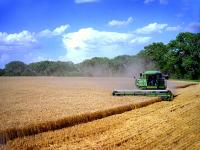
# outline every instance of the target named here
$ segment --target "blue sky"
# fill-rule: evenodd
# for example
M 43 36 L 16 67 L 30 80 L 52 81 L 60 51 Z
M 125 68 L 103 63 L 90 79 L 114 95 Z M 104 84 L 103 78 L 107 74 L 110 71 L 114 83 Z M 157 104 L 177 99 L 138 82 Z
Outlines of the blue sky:
M 56 0 L 0 0 L 0 68 L 2 68 L 9 62 L 13 60 L 20 60 L 28 63 L 45 60 L 51 60 L 72 61 L 75 63 L 94 57 L 107 57 L 112 58 L 118 55 L 126 54 L 133 55 L 138 53 L 144 46 L 154 42 L 162 42 L 166 43 L 175 38 L 178 33 L 187 31 L 195 33 L 200 31 L 200 4 L 199 0 Z

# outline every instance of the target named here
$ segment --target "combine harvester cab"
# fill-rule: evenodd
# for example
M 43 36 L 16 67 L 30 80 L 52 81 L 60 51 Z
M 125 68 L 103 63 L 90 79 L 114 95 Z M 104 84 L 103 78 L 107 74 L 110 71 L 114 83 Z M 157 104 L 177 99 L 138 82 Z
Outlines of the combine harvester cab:
M 162 74 L 161 72 L 157 71 L 147 71 L 143 73 L 140 73 L 140 75 L 139 79 L 136 80 L 135 83 L 138 88 L 139 89 L 133 90 L 114 90 L 112 94 L 114 96 L 148 96 L 159 97 L 163 100 L 165 100 L 169 101 L 173 99 L 173 95 L 171 91 L 166 89 L 167 88 L 166 79 L 168 79 L 168 76 Z

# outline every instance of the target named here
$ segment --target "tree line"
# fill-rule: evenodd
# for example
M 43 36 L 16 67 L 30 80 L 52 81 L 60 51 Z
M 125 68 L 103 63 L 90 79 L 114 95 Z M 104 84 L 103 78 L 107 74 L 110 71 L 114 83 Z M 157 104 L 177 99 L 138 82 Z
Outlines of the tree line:
M 104 57 L 95 57 L 91 59 L 86 60 L 78 64 L 74 64 L 73 62 L 51 61 L 44 61 L 27 64 L 23 62 L 19 61 L 13 61 L 5 65 L 5 68 L 0 70 L 0 75 L 3 76 L 116 76 L 125 75 L 126 67 L 130 65 L 130 64 L 137 63 L 137 59 L 139 59 L 135 56 L 123 55 L 122 56 L 118 56 L 112 59 L 111 59 Z
M 159 70 L 164 73 L 169 74 L 172 78 L 183 79 L 200 79 L 200 33 L 193 33 L 185 32 L 178 34 L 175 40 L 172 40 L 167 44 L 160 42 L 153 43 L 147 46 L 136 55 L 126 55 L 118 56 L 112 59 L 104 57 L 95 57 L 91 59 L 86 60 L 78 64 L 74 64 L 73 62 L 51 61 L 44 61 L 27 64 L 23 62 L 19 61 L 13 61 L 5 65 L 5 69 L 0 69 L 0 75 L 3 76 L 125 76 L 129 76 L 133 73 L 138 73 L 150 69 L 155 69 Z
M 186 33 L 182 33 L 178 34 L 175 40 L 172 40 L 167 44 L 166 45 L 161 42 L 151 44 L 143 48 L 145 49 L 138 54 L 141 55 L 144 59 L 148 60 L 152 60 L 155 64 L 155 66 L 161 70 L 163 72 L 167 73 L 171 75 L 171 77 L 181 79 L 200 79 L 200 33 L 194 33 L 184 32 Z

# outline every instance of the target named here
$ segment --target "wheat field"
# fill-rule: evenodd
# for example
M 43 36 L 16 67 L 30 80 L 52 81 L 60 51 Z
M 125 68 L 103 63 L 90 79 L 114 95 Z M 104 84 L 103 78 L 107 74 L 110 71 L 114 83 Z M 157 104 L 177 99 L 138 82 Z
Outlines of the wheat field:
M 124 88 L 129 89 L 133 87 L 132 79 L 126 78 L 62 78 L 54 77 L 16 78 L 1 78 L 0 95 L 1 128 L 1 132 L 0 136 L 6 136 L 2 131 L 12 132 L 8 129 L 18 129 L 15 135 L 9 135 L 8 140 L 15 136 L 12 141 L 8 141 L 6 145 L 1 145 L 0 148 L 15 149 L 38 149 L 42 148 L 47 149 L 100 149 L 109 149 L 146 148 L 169 148 L 178 145 L 183 147 L 194 142 L 192 149 L 199 145 L 199 135 L 194 131 L 199 131 L 199 120 L 198 116 L 200 104 L 199 94 L 200 86 L 196 85 L 175 91 L 180 94 L 171 102 L 161 102 L 142 108 L 134 110 L 133 109 L 147 105 L 159 101 L 158 99 L 147 97 L 111 97 L 111 91 L 115 88 Z M 16 138 L 20 132 L 26 136 L 25 132 L 34 132 L 29 135 L 35 134 L 34 129 L 38 130 L 37 127 L 42 131 L 49 131 L 31 136 Z M 173 82 L 176 86 L 183 87 L 186 85 L 191 85 L 191 83 L 181 82 Z M 48 130 L 43 130 L 44 126 L 50 126 Z M 191 138 L 188 143 L 184 144 L 184 140 L 188 141 L 188 138 Z M 171 146 L 169 138 L 175 144 Z M 132 110 L 127 113 L 119 114 L 128 110 Z M 85 124 L 78 124 L 89 121 L 93 121 Z M 52 132 L 51 129 L 60 129 Z M 66 123 L 66 119 L 71 121 Z M 189 132 L 192 136 L 188 137 Z M 80 118 L 86 118 L 85 120 Z
M 1 80 L 0 91 L 0 111 L 1 115 L 0 122 L 0 142 L 4 143 L 8 140 L 27 135 L 30 135 L 46 131 L 53 130 L 74 125 L 77 124 L 90 121 L 129 110 L 159 101 L 158 99 L 147 97 L 140 97 L 139 99 L 136 97 L 114 97 L 111 95 L 113 88 L 125 88 L 130 89 L 134 84 L 131 78 L 86 78 L 50 77 L 12 77 L 14 78 L 5 77 L 0 79 Z
M 0 111 L 1 115 L 0 122 L 0 129 L 5 129 L 13 127 L 22 127 L 25 125 L 46 121 L 49 121 L 65 117 L 71 115 L 78 114 L 86 112 L 93 112 L 98 110 L 105 109 L 112 107 L 124 105 L 141 101 L 148 100 L 150 99 L 145 97 L 138 100 L 137 98 L 127 97 L 112 97 L 111 93 L 112 89 L 115 85 L 119 79 L 107 82 L 108 79 L 100 78 L 71 78 L 41 77 L 31 78 L 27 77 L 21 78 L 13 77 L 15 78 L 0 78 Z M 117 88 L 120 85 L 116 85 Z

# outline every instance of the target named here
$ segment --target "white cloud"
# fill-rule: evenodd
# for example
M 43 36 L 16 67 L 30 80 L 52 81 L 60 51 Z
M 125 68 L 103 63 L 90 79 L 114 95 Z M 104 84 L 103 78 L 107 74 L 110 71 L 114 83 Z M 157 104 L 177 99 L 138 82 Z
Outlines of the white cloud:
M 22 47 L 29 48 L 37 44 L 37 41 L 35 37 L 35 33 L 32 33 L 28 31 L 25 30 L 19 33 L 17 33 L 9 34 L 4 32 L 0 32 L 0 51 L 16 50 L 20 50 Z
M 7 42 L 19 42 L 23 41 L 30 42 L 34 42 L 36 41 L 34 37 L 34 33 L 29 33 L 31 32 L 25 30 L 19 33 L 16 33 L 10 34 L 3 32 L 4 33 L 0 32 L 0 39 L 2 43 L 2 41 Z
M 43 37 L 44 36 L 49 37 L 54 36 L 58 36 L 64 34 L 66 31 L 70 26 L 69 24 L 65 24 L 67 25 L 62 25 L 59 27 L 58 27 L 51 31 L 52 30 L 46 29 L 38 33 L 38 35 Z
M 75 0 L 75 3 L 79 4 L 83 3 L 87 3 L 98 2 L 100 0 Z
M 169 25 L 167 24 L 159 24 L 155 22 L 156 23 L 151 23 L 146 26 L 145 26 L 141 28 L 136 29 L 135 32 L 139 34 L 149 34 L 159 32 L 157 33 L 162 33 L 162 31 Z
M 27 50 L 25 51 L 30 50 L 37 47 L 38 49 L 38 45 L 39 41 L 38 38 L 41 37 L 45 37 L 58 36 L 62 37 L 62 36 L 66 31 L 69 27 L 68 23 L 67 25 L 62 25 L 58 27 L 53 30 L 46 29 L 40 32 L 36 33 L 27 31 L 27 30 L 22 31 L 18 33 L 11 33 L 11 34 L 4 32 L 0 32 L 0 51 L 8 51 L 13 50 L 17 51 L 18 50 L 22 51 Z
M 144 3 L 147 4 L 155 1 L 156 0 L 145 0 Z
M 108 23 L 109 26 L 125 26 L 131 24 L 133 22 L 133 18 L 131 17 L 128 18 L 128 19 L 124 21 L 122 20 L 112 20 L 109 22 Z
M 161 33 L 165 31 L 174 32 L 179 31 L 183 28 L 179 25 L 175 26 L 170 26 L 167 24 L 161 24 L 154 22 L 156 23 L 151 23 L 141 28 L 136 29 L 134 32 L 138 34 L 148 34 L 157 33 Z
M 151 39 L 151 37 L 137 37 L 133 39 L 132 38 L 131 43 L 140 43 L 140 44 L 144 43 L 144 44 L 150 41 Z
M 147 4 L 157 1 L 157 0 L 144 0 L 144 4 Z M 168 0 L 158 0 L 161 5 L 162 4 L 168 4 Z
M 62 57 L 63 60 L 68 60 L 76 62 L 80 62 L 84 60 L 84 59 L 88 59 L 96 56 L 113 57 L 122 54 L 124 54 L 124 52 L 131 51 L 134 47 L 135 45 L 139 44 L 143 44 L 149 42 L 150 38 L 151 37 L 143 37 L 128 33 L 109 32 L 103 31 L 99 31 L 92 28 L 83 28 L 76 32 L 66 34 L 63 38 L 63 43 L 67 51 L 66 56 Z
M 183 28 L 182 27 L 178 25 L 179 26 L 170 26 L 166 28 L 166 31 L 179 31 Z
M 8 60 L 9 59 L 9 55 L 7 54 L 4 54 L 0 55 L 0 62 L 4 62 Z
M 53 32 L 55 35 L 59 35 L 63 34 L 66 30 L 67 29 L 69 28 L 69 25 L 61 25 L 61 26 L 54 29 Z
M 193 22 L 191 23 L 187 26 L 185 30 L 191 32 L 200 33 L 200 22 Z
M 25 30 L 22 31 L 18 33 L 12 33 L 0 32 L 0 67 L 3 67 L 7 62 L 12 60 L 19 59 L 26 62 L 31 62 L 35 60 L 50 59 L 44 55 L 44 57 L 37 57 L 43 55 L 43 53 L 40 53 L 40 50 L 45 50 L 49 45 L 49 40 L 45 40 L 45 38 L 49 37 L 49 36 L 53 38 L 51 44 L 56 47 L 54 40 L 57 41 L 57 39 L 60 39 L 61 44 L 62 42 L 63 35 L 67 32 L 66 31 L 69 27 L 68 23 L 67 25 L 62 25 L 52 30 L 47 29 L 36 33 Z M 33 56 L 28 54 L 33 53 Z
M 168 0 L 159 0 L 160 2 L 160 4 L 168 4 Z

